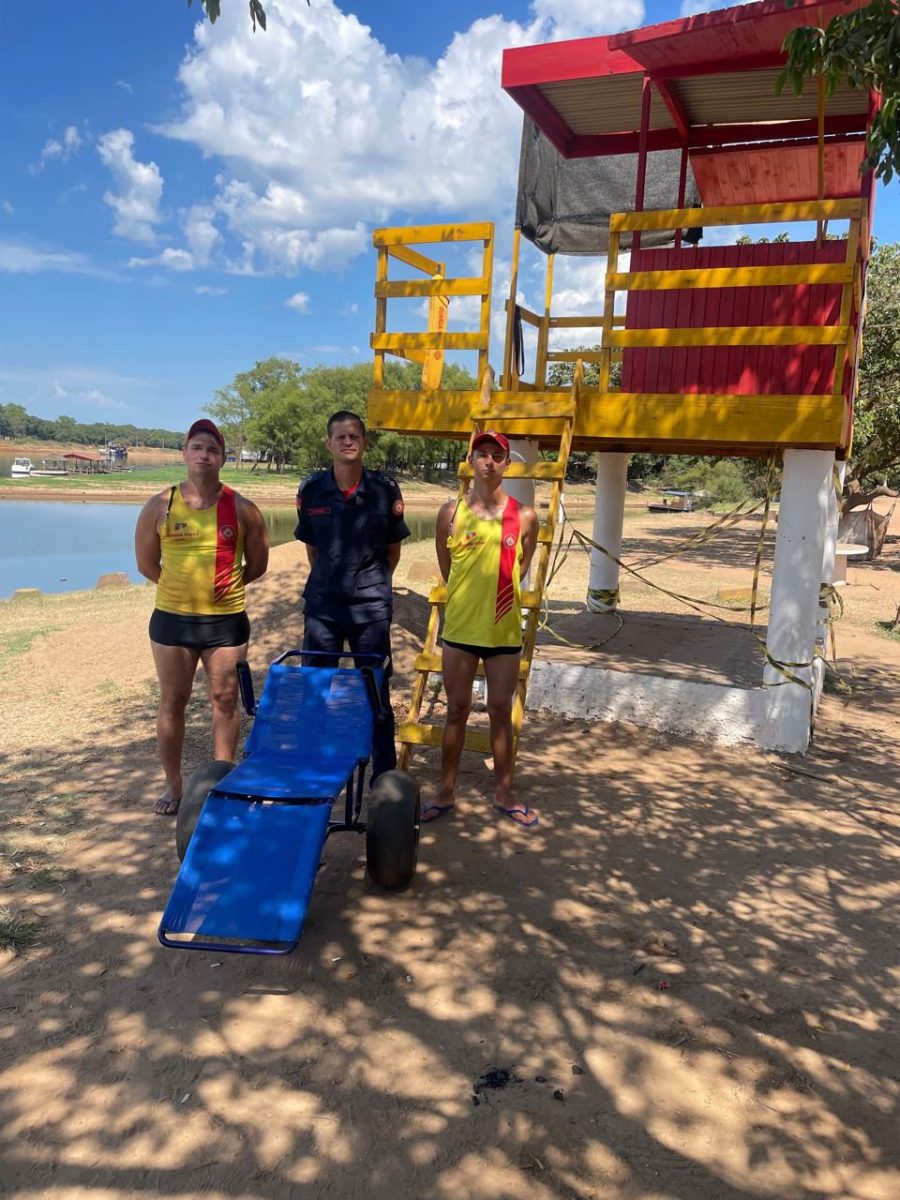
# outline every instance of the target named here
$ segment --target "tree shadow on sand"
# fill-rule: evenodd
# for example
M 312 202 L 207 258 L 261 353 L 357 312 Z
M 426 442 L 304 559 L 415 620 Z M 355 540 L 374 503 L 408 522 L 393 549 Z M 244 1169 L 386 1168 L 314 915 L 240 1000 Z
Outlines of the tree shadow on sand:
M 17 761 L 5 811 L 14 824 L 29 807 L 62 812 L 66 781 L 90 781 L 83 826 L 67 830 L 66 859 L 77 874 L 63 883 L 34 888 L 25 874 L 9 878 L 2 902 L 38 914 L 43 940 L 29 956 L 5 960 L 0 1020 L 0 1131 L 6 1195 L 168 1195 L 495 1198 L 591 1197 L 741 1200 L 762 1196 L 812 1198 L 896 1195 L 896 1071 L 894 958 L 897 821 L 886 788 L 900 765 L 877 723 L 848 722 L 842 700 L 829 697 L 818 734 L 823 749 L 798 764 L 756 754 L 690 746 L 632 729 L 530 719 L 519 762 L 520 796 L 542 810 L 542 824 L 531 834 L 492 818 L 484 764 L 468 762 L 458 815 L 423 833 L 420 871 L 408 892 L 386 896 L 365 882 L 362 840 L 350 834 L 329 839 L 299 951 L 279 960 L 161 950 L 154 932 L 177 867 L 171 824 L 147 815 L 144 790 L 156 771 L 148 706 L 140 697 L 123 707 L 100 759 L 92 741 Z M 270 599 L 256 615 L 256 671 L 292 640 L 297 605 Z M 894 674 L 864 663 L 865 703 L 897 717 L 900 699 Z M 398 630 L 398 709 L 421 614 L 413 601 Z M 206 732 L 201 714 L 190 728 L 188 754 L 202 760 Z M 506 1087 L 473 1089 L 491 1066 L 512 1072 Z M 413 765 L 425 788 L 435 781 L 436 759 L 424 755 Z

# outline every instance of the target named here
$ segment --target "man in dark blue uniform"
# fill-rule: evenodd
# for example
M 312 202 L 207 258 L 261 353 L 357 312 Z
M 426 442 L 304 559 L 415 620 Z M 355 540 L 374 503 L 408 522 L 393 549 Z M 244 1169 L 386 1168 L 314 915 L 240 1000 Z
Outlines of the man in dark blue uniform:
M 392 574 L 400 559 L 401 541 L 411 534 L 404 520 L 403 497 L 397 484 L 389 475 L 365 469 L 362 459 L 368 444 L 364 422 L 357 414 L 341 410 L 328 420 L 326 445 L 333 458 L 333 468 L 313 474 L 302 483 L 297 496 L 298 522 L 294 536 L 306 545 L 310 571 L 304 594 L 306 616 L 303 649 L 342 652 L 347 644 L 351 652 L 391 656 Z M 376 724 L 373 745 L 372 778 L 396 767 L 395 724 L 390 702 L 388 670 L 384 679 L 385 720 Z

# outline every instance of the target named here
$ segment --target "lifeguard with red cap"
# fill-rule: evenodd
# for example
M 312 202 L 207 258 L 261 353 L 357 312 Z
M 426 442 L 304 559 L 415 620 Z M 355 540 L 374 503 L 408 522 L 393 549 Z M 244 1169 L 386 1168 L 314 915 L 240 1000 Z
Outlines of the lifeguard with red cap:
M 257 506 L 219 480 L 226 455 L 225 439 L 214 422 L 204 418 L 194 422 L 187 433 L 183 453 L 188 479 L 155 495 L 144 505 L 138 520 L 135 538 L 137 565 L 143 575 L 157 584 L 156 603 L 150 622 L 149 633 L 160 689 L 157 735 L 167 787 L 154 808 L 158 815 L 176 815 L 181 801 L 185 713 L 198 663 L 202 661 L 206 673 L 213 716 L 213 758 L 234 762 L 239 732 L 236 663 L 245 657 L 251 629 L 245 608 L 245 585 L 265 574 L 268 560 L 268 537 L 265 522 Z
M 514 800 L 512 792 L 513 750 L 512 709 L 522 651 L 521 581 L 527 574 L 537 544 L 538 522 L 534 509 L 522 505 L 503 490 L 503 476 L 510 459 L 509 440 L 501 433 L 488 429 L 472 437 L 469 458 L 473 471 L 473 485 L 465 498 L 445 504 L 437 515 L 436 549 L 441 572 L 448 585 L 442 636 L 442 673 L 448 708 L 442 743 L 441 786 L 433 801 L 423 809 L 421 820 L 427 823 L 453 811 L 458 770 L 479 660 L 484 664 L 495 780 L 494 809 L 525 829 L 538 824 L 537 813 Z

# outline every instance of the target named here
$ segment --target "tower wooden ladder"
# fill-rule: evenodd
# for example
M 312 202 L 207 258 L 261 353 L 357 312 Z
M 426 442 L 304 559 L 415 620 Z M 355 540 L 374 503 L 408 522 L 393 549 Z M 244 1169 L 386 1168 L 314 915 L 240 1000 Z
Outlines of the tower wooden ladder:
M 517 432 L 509 436 L 527 436 L 528 421 L 551 422 L 557 428 L 557 453 L 555 461 L 542 460 L 533 464 L 513 463 L 507 467 L 504 479 L 532 479 L 551 483 L 546 519 L 540 524 L 537 549 L 529 572 L 530 587 L 521 594 L 524 623 L 522 660 L 512 711 L 515 756 L 524 717 L 527 690 L 550 561 L 551 550 L 560 513 L 562 492 L 572 442 L 583 366 L 577 362 L 571 395 L 525 399 L 526 393 L 515 391 L 491 391 L 493 372 L 488 368 L 483 377 L 480 406 L 472 415 L 473 435 L 492 427 L 506 433 L 514 422 Z M 397 729 L 400 768 L 406 769 L 415 746 L 440 746 L 444 727 L 422 722 L 421 716 L 431 674 L 441 672 L 441 654 L 437 645 L 441 614 L 448 594 L 445 584 L 432 589 L 429 595 L 430 611 L 423 647 L 413 663 L 416 675 L 408 717 Z M 488 730 L 467 728 L 463 749 L 490 755 Z M 467 460 L 459 465 L 459 500 L 467 494 L 472 476 L 472 468 Z M 483 668 L 479 666 L 478 676 L 483 678 Z M 549 439 L 542 432 L 542 444 Z

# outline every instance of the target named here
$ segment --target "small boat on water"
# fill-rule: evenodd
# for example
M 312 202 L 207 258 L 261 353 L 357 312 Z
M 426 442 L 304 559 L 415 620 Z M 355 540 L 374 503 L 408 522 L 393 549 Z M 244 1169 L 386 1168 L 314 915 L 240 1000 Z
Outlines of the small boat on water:
M 33 466 L 30 473 L 32 477 L 38 476 L 43 477 L 53 476 L 54 477 L 61 477 L 67 474 L 65 459 L 53 458 L 41 460 L 40 468 Z
M 33 471 L 33 464 L 31 459 L 27 457 L 15 457 L 11 469 L 11 477 L 26 477 L 31 475 Z

